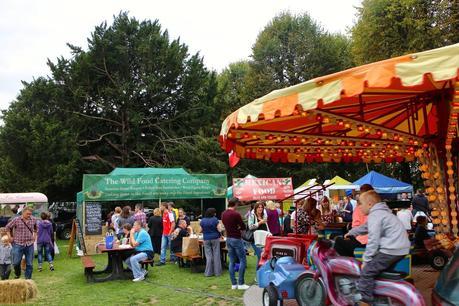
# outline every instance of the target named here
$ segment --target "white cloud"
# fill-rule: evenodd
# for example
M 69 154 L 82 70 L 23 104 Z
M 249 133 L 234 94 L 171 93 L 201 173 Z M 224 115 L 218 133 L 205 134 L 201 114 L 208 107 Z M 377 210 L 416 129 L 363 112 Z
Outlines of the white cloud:
M 186 1 L 172 0 L 163 1 L 151 0 L 124 1 L 118 0 L 92 0 L 68 1 L 46 0 L 37 1 L 29 0 L 1 0 L 0 8 L 0 109 L 7 108 L 9 104 L 17 95 L 22 87 L 21 80 L 30 81 L 35 77 L 50 74 L 46 64 L 47 58 L 54 59 L 61 55 L 69 56 L 67 42 L 80 46 L 86 47 L 86 40 L 95 26 L 106 20 L 110 23 L 113 15 L 117 15 L 121 11 L 129 11 L 131 16 L 141 19 L 159 19 L 163 28 L 168 30 L 172 38 L 180 37 L 182 42 L 188 45 L 191 53 L 199 52 L 203 55 L 207 66 L 220 71 L 230 63 L 248 57 L 258 34 L 271 19 L 282 11 L 288 10 L 294 13 L 308 13 L 328 30 L 332 32 L 345 32 L 347 27 L 351 26 L 355 15 L 354 7 L 359 5 L 362 0 L 324 0 L 318 1 L 296 0 L 235 0 L 231 1 L 205 0 Z

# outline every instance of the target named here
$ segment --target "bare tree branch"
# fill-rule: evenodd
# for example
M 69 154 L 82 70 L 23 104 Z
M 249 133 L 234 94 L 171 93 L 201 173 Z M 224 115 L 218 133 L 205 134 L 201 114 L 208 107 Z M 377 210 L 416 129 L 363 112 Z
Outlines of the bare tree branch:
M 191 112 L 199 110 L 204 110 L 204 108 L 202 107 L 193 107 L 195 108 L 191 108 L 185 111 L 183 111 L 177 114 L 173 118 L 161 120 L 161 123 L 168 123 L 173 122 Z M 155 125 L 155 123 L 151 123 L 150 119 L 154 119 L 154 117 L 148 117 L 144 119 L 146 120 L 151 124 L 147 125 L 141 126 L 142 128 L 149 127 L 152 125 Z
M 104 138 L 104 139 L 111 147 L 117 151 L 122 155 L 123 155 L 123 151 L 120 147 L 119 149 L 119 146 L 110 141 L 108 138 Z
M 101 117 L 93 116 L 85 114 L 80 112 L 73 111 L 71 112 L 77 115 L 92 119 L 100 120 L 112 123 L 118 126 L 122 126 L 123 125 L 119 122 L 109 119 Z
M 92 143 L 101 141 L 105 136 L 112 135 L 112 134 L 116 135 L 120 135 L 120 133 L 116 132 L 110 132 L 103 134 L 99 136 L 100 137 L 96 139 L 92 139 L 82 140 L 78 141 L 77 145 L 80 146 L 85 146 L 89 144 L 87 143 Z
M 93 155 L 87 156 L 82 157 L 83 160 L 94 161 L 100 161 L 108 165 L 113 169 L 116 168 L 116 165 L 105 159 L 96 154 L 97 155 Z
M 133 150 L 131 152 L 138 156 L 147 166 L 152 166 L 152 163 L 148 161 L 139 153 Z
M 113 84 L 115 87 L 119 88 L 118 84 L 115 81 L 112 77 L 108 70 L 106 63 L 105 54 L 103 57 L 103 61 L 105 72 L 107 76 Z

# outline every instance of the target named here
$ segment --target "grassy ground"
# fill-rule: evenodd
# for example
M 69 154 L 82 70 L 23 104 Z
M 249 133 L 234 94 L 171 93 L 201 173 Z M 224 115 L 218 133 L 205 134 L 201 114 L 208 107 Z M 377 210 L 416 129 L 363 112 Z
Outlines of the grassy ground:
M 243 291 L 230 289 L 231 285 L 228 272 L 226 269 L 221 277 L 206 277 L 201 273 L 192 273 L 186 268 L 180 268 L 176 265 L 170 263 L 165 266 L 149 268 L 149 275 L 145 281 L 137 283 L 130 281 L 116 281 L 93 284 L 88 284 L 85 279 L 82 266 L 78 257 L 68 258 L 66 254 L 68 245 L 67 241 L 59 241 L 59 245 L 61 254 L 56 256 L 54 272 L 49 271 L 45 262 L 43 272 L 38 272 L 36 259 L 34 265 L 33 278 L 37 284 L 39 291 L 38 298 L 29 303 L 35 305 L 152 305 L 172 305 L 176 306 L 185 305 L 242 305 L 242 299 Z M 255 276 L 255 256 L 249 256 L 245 279 L 247 284 L 252 284 Z M 107 264 L 107 254 L 95 255 L 96 269 L 101 269 Z

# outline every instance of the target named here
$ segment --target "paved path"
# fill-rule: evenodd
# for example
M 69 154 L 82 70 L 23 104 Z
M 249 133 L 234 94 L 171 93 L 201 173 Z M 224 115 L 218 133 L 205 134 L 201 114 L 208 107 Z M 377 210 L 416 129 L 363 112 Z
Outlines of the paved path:
M 413 266 L 412 269 L 413 277 L 416 288 L 420 290 L 424 297 L 427 306 L 431 306 L 431 291 L 434 285 L 439 273 L 427 265 L 420 265 L 418 266 Z M 246 291 L 243 297 L 244 305 L 249 306 L 262 306 L 262 295 L 263 289 L 258 287 L 257 285 L 253 285 Z M 288 300 L 284 302 L 284 306 L 297 306 L 296 300 Z

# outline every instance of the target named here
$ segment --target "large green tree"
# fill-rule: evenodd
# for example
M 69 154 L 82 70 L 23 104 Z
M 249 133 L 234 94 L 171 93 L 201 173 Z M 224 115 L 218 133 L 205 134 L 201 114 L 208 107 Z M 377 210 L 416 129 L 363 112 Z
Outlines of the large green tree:
M 351 31 L 353 40 L 352 49 L 354 60 L 357 64 L 364 64 L 406 54 L 444 46 L 459 42 L 459 0 L 435 0 L 431 1 L 421 0 L 364 0 L 358 9 L 357 20 Z M 420 186 L 421 182 L 416 164 L 401 163 L 403 164 L 383 165 L 380 170 L 385 173 L 393 175 L 407 182 L 412 182 L 415 186 Z
M 47 62 L 52 72 L 50 78 L 40 78 L 25 86 L 18 98 L 3 115 L 4 126 L 1 130 L 0 187 L 5 191 L 18 191 L 31 190 L 42 191 L 62 199 L 72 198 L 80 183 L 82 173 L 106 173 L 115 167 L 172 166 L 188 166 L 193 171 L 222 169 L 222 153 L 218 148 L 215 140 L 221 115 L 216 104 L 217 86 L 216 74 L 206 69 L 199 54 L 190 55 L 187 46 L 178 39 L 170 39 L 167 31 L 162 29 L 158 21 L 139 21 L 121 12 L 110 26 L 104 23 L 96 27 L 88 40 L 87 48 L 70 45 L 72 56 Z M 206 163 L 205 150 L 211 150 L 208 156 L 214 156 L 214 162 Z
M 308 14 L 294 15 L 287 13 L 282 13 L 274 18 L 260 33 L 252 49 L 251 61 L 247 62 L 239 62 L 229 65 L 219 76 L 219 89 L 224 93 L 220 94 L 224 116 L 255 99 L 268 93 L 273 90 L 297 84 L 310 79 L 352 67 L 350 52 L 350 41 L 347 37 L 337 34 L 331 34 L 322 29 L 320 25 L 311 19 Z M 348 165 L 325 164 L 321 165 L 281 164 L 274 164 L 270 162 L 253 160 L 242 160 L 235 169 L 230 172 L 233 177 L 245 176 L 249 173 L 259 177 L 292 176 L 296 184 L 301 184 L 306 179 L 314 177 L 324 180 L 338 174 L 345 176 L 349 179 L 355 178 L 347 175 Z
M 250 95 L 251 97 L 250 90 L 247 85 L 247 78 L 250 68 L 248 61 L 239 61 L 228 65 L 218 76 L 218 94 L 217 98 L 218 102 L 218 106 L 221 111 L 221 116 L 220 121 L 224 120 L 226 116 L 247 103 Z
M 352 53 L 357 64 L 363 64 L 409 53 L 431 49 L 459 42 L 459 0 L 435 0 L 431 1 L 421 0 L 364 0 L 358 10 L 356 23 L 351 31 L 353 40 Z
M 41 77 L 30 83 L 25 83 L 25 87 L 8 110 L 3 112 L 3 125 L 0 135 L 0 190 L 7 192 L 39 191 L 44 192 L 52 199 L 70 200 L 74 195 L 73 190 L 78 187 L 81 162 L 79 152 L 76 143 L 78 135 L 77 130 L 73 129 L 71 125 L 78 126 L 68 113 L 59 112 L 56 106 L 62 98 L 62 90 L 52 81 Z
M 250 93 L 249 98 L 253 99 L 266 94 L 273 90 L 293 85 L 324 75 L 352 67 L 350 52 L 350 42 L 348 38 L 339 34 L 331 34 L 327 32 L 307 14 L 295 15 L 288 13 L 282 13 L 276 17 L 261 31 L 253 47 L 250 69 L 247 79 L 247 87 Z
M 177 39 L 171 41 L 167 31 L 162 30 L 158 21 L 139 21 L 123 13 L 116 17 L 112 25 L 108 26 L 104 23 L 97 27 L 90 37 L 87 50 L 71 45 L 73 56 L 67 59 L 61 58 L 55 63 L 50 63 L 54 80 L 65 88 L 71 104 L 67 103 L 62 105 L 62 111 L 69 111 L 85 119 L 86 125 L 81 129 L 78 140 L 84 160 L 105 164 L 110 168 L 118 166 L 161 166 L 170 165 L 174 158 L 169 156 L 170 148 L 179 146 L 193 139 L 195 133 L 202 127 L 217 119 L 213 111 L 216 88 L 215 75 L 206 69 L 199 54 L 189 56 L 188 48 Z

